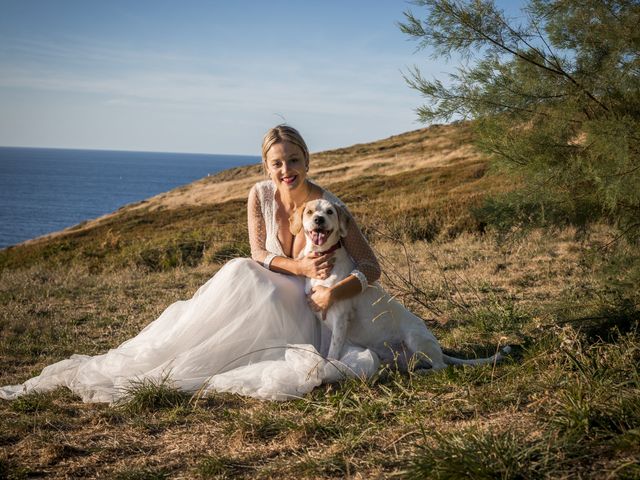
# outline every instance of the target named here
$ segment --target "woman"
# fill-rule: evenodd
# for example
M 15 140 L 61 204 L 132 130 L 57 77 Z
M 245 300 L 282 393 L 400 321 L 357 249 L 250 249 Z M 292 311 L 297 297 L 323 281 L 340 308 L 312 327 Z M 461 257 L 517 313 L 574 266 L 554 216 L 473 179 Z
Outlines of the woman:
M 372 351 L 352 346 L 345 349 L 340 370 L 324 361 L 322 354 L 326 354 L 328 333 L 318 322 L 311 309 L 323 312 L 337 300 L 356 295 L 380 277 L 380 268 L 373 252 L 354 222 L 349 222 L 350 228 L 343 244 L 358 267 L 349 277 L 331 289 L 319 287 L 306 298 L 304 292 L 304 277 L 325 278 L 332 268 L 332 255 L 297 257 L 304 245 L 304 237 L 290 234 L 288 219 L 293 211 L 308 200 L 324 198 L 341 203 L 336 197 L 308 180 L 309 154 L 305 142 L 295 129 L 281 124 L 266 133 L 262 147 L 263 166 L 270 179 L 256 184 L 250 191 L 248 203 L 248 222 L 252 259 L 236 259 L 229 262 L 188 300 L 174 303 L 136 336 L 105 354 L 96 356 L 78 355 L 46 367 L 41 374 L 22 384 L 0 388 L 0 398 L 12 399 L 29 392 L 49 390 L 64 384 L 86 402 L 112 402 L 120 398 L 136 380 L 169 378 L 176 387 L 188 391 L 227 391 L 267 399 L 285 399 L 300 396 L 324 381 L 334 380 L 344 373 L 369 376 L 377 370 L 378 359 Z

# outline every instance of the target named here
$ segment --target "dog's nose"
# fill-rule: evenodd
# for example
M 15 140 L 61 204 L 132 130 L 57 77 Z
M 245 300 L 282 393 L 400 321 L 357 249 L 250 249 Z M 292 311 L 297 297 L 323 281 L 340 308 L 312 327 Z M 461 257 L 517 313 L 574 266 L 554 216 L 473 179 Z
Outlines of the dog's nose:
M 316 216 L 315 218 L 314 216 L 314 222 L 316 225 L 320 225 L 324 224 L 325 220 L 324 217 L 320 216 Z

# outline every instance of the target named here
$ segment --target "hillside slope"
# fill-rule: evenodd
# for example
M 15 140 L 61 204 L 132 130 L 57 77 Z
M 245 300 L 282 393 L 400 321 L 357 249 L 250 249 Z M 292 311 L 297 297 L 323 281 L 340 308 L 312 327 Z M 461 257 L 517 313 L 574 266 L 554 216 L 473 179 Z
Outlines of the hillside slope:
M 506 342 L 513 350 L 506 362 L 474 368 L 448 368 L 428 375 L 384 367 L 369 381 L 353 380 L 321 386 L 299 400 L 277 403 L 224 394 L 192 395 L 173 388 L 170 374 L 161 382 L 133 382 L 123 403 L 116 405 L 86 404 L 63 388 L 0 402 L 0 478 L 113 478 L 117 479 L 272 478 L 438 478 L 571 479 L 640 478 L 640 350 L 638 302 L 615 298 L 615 271 L 602 282 L 596 266 L 615 237 L 605 225 L 580 238 L 569 228 L 548 232 L 537 230 L 505 240 L 490 228 L 485 232 L 472 210 L 488 194 L 512 188 L 515 180 L 489 173 L 486 159 L 471 147 L 472 133 L 467 123 L 418 130 L 371 143 L 312 155 L 312 173 L 316 180 L 340 196 L 349 206 L 370 240 L 383 267 L 382 286 L 427 324 L 448 353 L 469 358 L 490 355 Z M 0 251 L 0 385 L 20 383 L 38 374 L 42 368 L 75 354 L 98 355 L 133 337 L 174 302 L 190 298 L 230 257 L 248 254 L 245 205 L 248 188 L 263 176 L 258 165 L 228 170 L 53 235 Z
M 471 145 L 472 133 L 469 124 L 460 123 L 422 129 L 391 137 L 380 141 L 312 154 L 310 176 L 317 182 L 340 196 L 354 212 L 365 231 L 382 227 L 405 231 L 411 239 L 431 239 L 443 232 L 453 237 L 463 231 L 478 229 L 477 222 L 471 218 L 469 206 L 477 204 L 486 193 L 503 190 L 509 184 L 501 184 L 500 178 L 486 178 L 486 159 Z M 253 165 L 224 171 L 137 203 L 125 206 L 115 212 L 64 230 L 0 251 L 0 267 L 20 267 L 42 260 L 50 262 L 66 262 L 74 260 L 91 263 L 97 270 L 134 263 L 158 269 L 184 264 L 194 265 L 204 259 L 225 259 L 230 255 L 247 253 L 245 203 L 248 191 L 255 182 L 265 178 L 260 165 Z

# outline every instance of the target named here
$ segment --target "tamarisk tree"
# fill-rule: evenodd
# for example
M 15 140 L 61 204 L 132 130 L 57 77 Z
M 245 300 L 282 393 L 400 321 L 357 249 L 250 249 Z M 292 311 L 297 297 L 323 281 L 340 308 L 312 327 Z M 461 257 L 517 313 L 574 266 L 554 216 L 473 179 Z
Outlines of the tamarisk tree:
M 462 58 L 461 64 L 448 82 L 430 80 L 415 66 L 404 76 L 411 86 L 422 93 L 428 102 L 416 111 L 424 122 L 476 119 L 480 145 L 507 166 L 514 168 L 521 175 L 526 191 L 504 197 L 495 211 L 513 220 L 587 224 L 594 220 L 608 219 L 619 228 L 620 236 L 637 240 L 640 233 L 640 0 L 530 0 L 516 18 L 510 18 L 490 0 L 416 0 L 416 12 L 406 12 L 400 30 L 418 41 L 419 49 L 429 48 L 435 57 Z

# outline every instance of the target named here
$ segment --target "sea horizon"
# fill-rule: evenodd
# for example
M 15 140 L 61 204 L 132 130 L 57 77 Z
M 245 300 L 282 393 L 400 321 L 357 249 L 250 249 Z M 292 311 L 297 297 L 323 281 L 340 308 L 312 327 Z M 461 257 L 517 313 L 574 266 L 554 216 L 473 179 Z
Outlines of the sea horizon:
M 130 153 L 168 154 L 187 155 L 223 156 L 224 157 L 252 157 L 261 158 L 258 156 L 253 155 L 220 153 L 196 152 L 161 151 L 157 150 L 138 150 L 116 149 L 108 148 L 104 149 L 100 148 L 61 147 L 37 147 L 17 145 L 0 145 L 0 149 L 19 149 L 42 150 L 60 150 L 73 151 L 96 152 Z
M 49 147 L 0 146 L 0 250 L 45 235 L 59 231 L 115 211 L 128 204 L 135 203 L 229 168 L 260 162 L 260 156 L 246 155 L 143 151 L 89 149 Z

